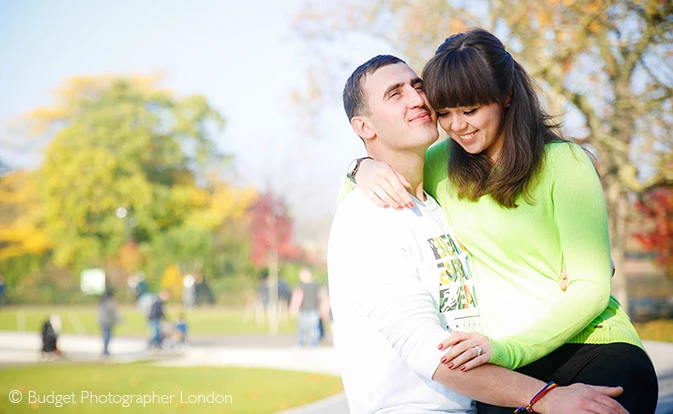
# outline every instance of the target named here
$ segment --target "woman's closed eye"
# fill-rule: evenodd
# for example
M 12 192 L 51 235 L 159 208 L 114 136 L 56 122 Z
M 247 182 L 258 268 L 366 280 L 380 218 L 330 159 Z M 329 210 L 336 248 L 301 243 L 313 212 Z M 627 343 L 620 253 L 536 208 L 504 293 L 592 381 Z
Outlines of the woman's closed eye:
M 478 110 L 480 108 L 474 108 L 470 109 L 462 110 L 462 115 L 468 116 L 471 115 L 475 114 Z M 450 115 L 452 111 L 445 111 L 447 112 L 441 111 L 436 112 L 438 118 L 442 118 Z

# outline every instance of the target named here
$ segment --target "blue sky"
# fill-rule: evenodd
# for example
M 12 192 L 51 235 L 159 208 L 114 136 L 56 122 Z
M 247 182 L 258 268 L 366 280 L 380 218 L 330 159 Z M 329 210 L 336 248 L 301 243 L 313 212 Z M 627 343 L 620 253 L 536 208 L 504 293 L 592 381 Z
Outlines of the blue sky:
M 66 77 L 117 73 L 166 74 L 163 85 L 181 95 L 203 94 L 228 120 L 227 128 L 216 138 L 220 149 L 235 156 L 235 166 L 241 185 L 252 185 L 263 189 L 267 182 L 276 190 L 286 193 L 302 236 L 324 238 L 333 212 L 339 180 L 350 160 L 364 153 L 362 145 L 352 133 L 338 102 L 325 107 L 321 119 L 324 124 L 319 138 L 307 136 L 300 126 L 300 112 L 290 99 L 291 90 L 302 88 L 307 62 L 303 57 L 309 52 L 291 26 L 291 19 L 301 5 L 301 0 L 211 1 L 88 0 L 42 0 L 24 1 L 0 0 L 0 137 L 1 153 L 9 161 L 20 166 L 33 166 L 38 158 L 5 154 L 24 139 L 11 133 L 9 125 L 29 110 L 52 103 L 52 93 Z M 364 56 L 379 53 L 359 52 Z

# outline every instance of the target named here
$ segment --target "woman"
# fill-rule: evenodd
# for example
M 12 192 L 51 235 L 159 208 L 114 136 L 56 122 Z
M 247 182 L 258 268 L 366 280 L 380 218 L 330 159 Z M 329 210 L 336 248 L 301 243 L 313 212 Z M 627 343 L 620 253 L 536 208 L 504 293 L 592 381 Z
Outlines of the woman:
M 602 385 L 623 386 L 625 391 L 617 400 L 632 413 L 653 413 L 656 407 L 658 388 L 654 369 L 626 313 L 610 294 L 611 268 L 606 209 L 600 182 L 590 159 L 581 147 L 563 139 L 540 104 L 528 76 L 495 36 L 480 28 L 448 37 L 423 70 L 426 95 L 437 113 L 439 125 L 451 137 L 428 149 L 425 167 L 425 189 L 442 205 L 457 236 L 473 257 L 476 291 L 482 316 L 483 332 L 490 340 L 484 343 L 476 334 L 456 333 L 439 347 L 452 346 L 446 354 L 446 364 L 451 368 L 467 369 L 488 362 L 511 368 L 543 380 L 565 385 L 575 382 Z M 364 162 L 358 167 L 357 184 L 376 202 L 397 207 L 408 205 L 411 201 L 394 171 L 380 162 Z M 479 413 L 512 412 L 507 409 L 480 404 Z M 560 276 L 564 271 L 567 275 L 567 290 L 559 289 Z M 476 344 L 483 352 L 480 357 L 474 349 Z

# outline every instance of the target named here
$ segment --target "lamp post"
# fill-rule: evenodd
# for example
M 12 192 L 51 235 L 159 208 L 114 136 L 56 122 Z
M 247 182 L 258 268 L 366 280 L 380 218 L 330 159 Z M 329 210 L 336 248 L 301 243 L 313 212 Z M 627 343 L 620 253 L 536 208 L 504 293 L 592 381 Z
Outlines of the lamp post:
M 116 216 L 121 219 L 123 220 L 124 228 L 124 233 L 125 235 L 123 240 L 128 241 L 130 236 L 130 232 L 128 220 L 126 219 L 128 215 L 128 211 L 125 207 L 121 206 L 117 208 L 116 212 Z
M 116 211 L 116 216 L 123 220 L 124 226 L 124 232 L 125 236 L 124 238 L 125 242 L 131 241 L 133 239 L 132 232 L 132 228 L 136 226 L 137 222 L 135 218 L 127 208 L 123 206 L 119 206 Z

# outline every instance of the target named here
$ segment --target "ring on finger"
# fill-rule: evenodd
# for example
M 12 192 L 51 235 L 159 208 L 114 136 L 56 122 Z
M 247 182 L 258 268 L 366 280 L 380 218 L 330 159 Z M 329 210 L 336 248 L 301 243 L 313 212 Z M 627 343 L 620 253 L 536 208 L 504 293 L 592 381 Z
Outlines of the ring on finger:
M 481 356 L 483 352 L 482 348 L 477 345 L 474 346 L 474 347 L 477 352 L 477 357 Z

